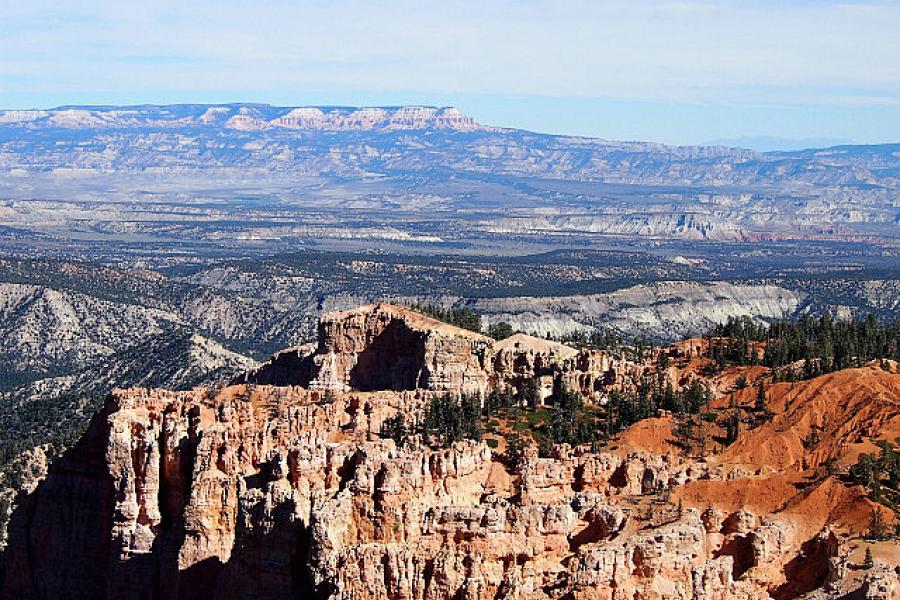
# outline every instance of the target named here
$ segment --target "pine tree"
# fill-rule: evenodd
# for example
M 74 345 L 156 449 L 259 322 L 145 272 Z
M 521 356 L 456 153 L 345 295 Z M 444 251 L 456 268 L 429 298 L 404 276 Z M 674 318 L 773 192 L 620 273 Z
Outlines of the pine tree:
M 874 541 L 880 540 L 884 537 L 885 529 L 884 520 L 881 511 L 876 507 L 874 508 L 870 522 L 868 534 L 868 538 Z
M 862 568 L 866 570 L 872 569 L 874 566 L 874 561 L 871 549 L 870 547 L 866 547 L 865 556 L 862 564 Z
M 754 408 L 755 411 L 761 413 L 767 411 L 768 409 L 766 398 L 766 393 L 763 381 L 759 380 L 757 387 L 757 394 L 755 403 Z
M 403 414 L 398 414 L 388 419 L 383 422 L 379 433 L 380 437 L 385 438 L 392 439 L 398 448 L 402 448 L 406 446 L 408 442 L 408 431 Z
M 527 406 L 531 408 L 535 408 L 542 402 L 539 386 L 537 380 L 534 378 L 529 378 L 524 381 L 521 388 L 522 399 Z
M 740 420 L 739 413 L 735 410 L 728 418 L 725 424 L 726 431 L 725 440 L 725 444 L 729 445 L 735 442 L 739 436 L 740 428 Z
M 496 340 L 502 340 L 512 336 L 515 332 L 510 324 L 504 321 L 501 321 L 488 327 L 488 335 Z

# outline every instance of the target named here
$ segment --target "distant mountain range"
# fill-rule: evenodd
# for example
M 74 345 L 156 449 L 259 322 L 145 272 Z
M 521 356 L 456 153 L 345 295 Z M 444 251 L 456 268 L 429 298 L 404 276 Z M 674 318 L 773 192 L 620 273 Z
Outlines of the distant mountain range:
M 219 128 L 250 131 L 277 129 L 320 131 L 395 131 L 433 128 L 460 131 L 487 130 L 454 107 L 410 106 L 382 107 L 278 107 L 262 104 L 197 105 L 85 106 L 66 106 L 45 110 L 16 110 L 0 111 L 0 125 L 20 127 L 28 129 L 56 128 L 69 129 L 139 129 L 143 128 L 180 129 L 195 127 Z
M 772 136 L 764 136 L 743 136 L 735 138 L 721 138 L 702 143 L 703 146 L 719 146 L 745 148 L 761 152 L 786 151 L 796 151 L 810 149 L 820 149 L 843 145 L 852 145 L 856 143 L 852 140 L 836 138 L 813 138 L 795 139 Z
M 309 131 L 407 131 L 429 129 L 460 131 L 505 131 L 500 128 L 481 125 L 455 107 L 417 106 L 390 106 L 368 107 L 323 106 L 283 107 L 252 103 L 216 104 L 139 105 L 125 106 L 97 105 L 75 105 L 46 109 L 16 110 L 0 110 L 0 126 L 10 126 L 28 129 L 140 129 L 144 128 L 177 129 L 199 127 L 254 131 L 281 129 Z M 706 147 L 722 147 L 746 149 L 761 152 L 777 152 L 827 148 L 856 144 L 852 140 L 826 137 L 796 139 L 774 136 L 759 135 L 715 139 L 698 145 Z
M 312 227 L 318 236 L 388 236 L 405 240 L 447 241 L 460 226 L 433 221 L 410 225 L 405 210 L 427 202 L 444 217 L 463 219 L 476 236 L 514 236 L 530 232 L 740 241 L 788 237 L 842 239 L 896 238 L 900 219 L 900 143 L 765 153 L 726 146 L 675 146 L 552 135 L 486 126 L 450 107 L 276 107 L 258 104 L 196 105 L 158 106 L 71 106 L 42 110 L 0 112 L 0 227 L 13 227 L 19 236 L 66 236 L 87 226 L 93 235 L 138 233 L 156 238 L 177 235 L 186 241 L 205 240 L 284 240 L 281 250 L 295 246 Z M 208 206 L 171 207 L 174 199 L 189 205 L 211 194 L 235 205 L 227 216 Z M 381 207 L 351 228 L 360 206 Z M 297 211 L 314 207 L 335 211 L 336 219 Z M 135 219 L 135 202 L 154 214 Z M 77 198 L 80 205 L 34 204 L 41 201 L 73 202 Z M 248 228 L 248 209 L 256 214 L 254 229 Z M 246 200 L 248 194 L 266 197 L 263 203 Z M 87 175 L 105 178 L 91 183 Z
M 504 176 L 521 176 L 600 181 L 619 184 L 668 185 L 863 186 L 867 188 L 900 188 L 900 144 L 849 146 L 784 153 L 761 153 L 740 148 L 668 145 L 638 142 L 617 142 L 487 127 L 451 107 L 278 107 L 256 104 L 197 105 L 153 106 L 67 106 L 45 110 L 13 110 L 0 112 L 0 169 L 109 171 L 234 168 L 296 173 L 300 175 L 353 177 L 422 173 L 431 175 L 468 172 Z

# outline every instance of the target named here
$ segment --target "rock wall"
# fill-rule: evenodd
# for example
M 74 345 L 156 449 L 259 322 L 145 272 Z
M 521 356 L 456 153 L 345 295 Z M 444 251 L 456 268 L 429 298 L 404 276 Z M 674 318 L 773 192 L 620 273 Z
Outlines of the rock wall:
M 587 452 L 560 446 L 552 459 L 527 454 L 520 470 L 509 470 L 485 444 L 467 441 L 442 450 L 414 444 L 403 449 L 374 435 L 384 420 L 402 411 L 415 425 L 432 391 L 326 393 L 297 387 L 233 386 L 218 393 L 132 390 L 114 393 L 79 444 L 51 468 L 50 476 L 23 502 L 13 518 L 0 599 L 283 599 L 300 597 L 437 599 L 442 598 L 769 598 L 768 591 L 781 584 L 803 541 L 789 523 L 750 515 L 679 509 L 658 493 L 694 480 L 727 479 L 730 474 L 673 456 Z
M 520 390 L 526 380 L 538 380 L 543 398 L 548 398 L 559 385 L 579 392 L 596 402 L 602 399 L 604 389 L 611 387 L 626 388 L 639 379 L 644 368 L 604 352 L 577 349 L 519 333 L 499 343 L 482 335 L 432 319 L 407 308 L 381 303 L 350 310 L 325 314 L 320 321 L 317 348 L 292 348 L 276 354 L 267 364 L 236 381 L 278 385 L 301 385 L 312 389 L 338 391 L 423 390 L 486 395 L 491 390 L 508 388 Z
M 320 321 L 318 350 L 312 355 L 313 375 L 308 387 L 338 391 L 353 389 L 365 391 L 421 389 L 462 393 L 486 393 L 489 363 L 492 353 L 492 340 L 479 334 L 442 323 L 408 309 L 388 304 L 376 304 L 349 311 L 325 314 Z

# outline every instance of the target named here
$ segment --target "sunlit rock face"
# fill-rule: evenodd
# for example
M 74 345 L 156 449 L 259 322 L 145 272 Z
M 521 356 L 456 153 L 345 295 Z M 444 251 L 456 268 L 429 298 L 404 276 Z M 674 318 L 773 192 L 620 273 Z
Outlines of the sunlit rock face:
M 478 333 L 443 323 L 407 308 L 385 303 L 380 303 L 340 312 L 326 313 L 320 320 L 317 347 L 313 348 L 292 348 L 275 355 L 269 362 L 240 380 L 263 384 L 299 385 L 313 389 L 337 391 L 423 390 L 486 395 L 492 390 L 519 389 L 526 380 L 536 379 L 545 398 L 560 386 L 578 391 L 589 398 L 599 399 L 603 387 L 614 383 L 623 387 L 642 371 L 640 367 L 603 352 L 581 350 L 522 334 L 498 342 Z
M 320 390 L 343 391 L 411 390 L 415 389 L 484 395 L 488 391 L 489 373 L 494 353 L 492 340 L 480 334 L 446 324 L 404 307 L 381 303 L 352 310 L 325 314 L 320 321 L 317 347 L 307 354 L 293 349 L 275 356 L 269 363 L 247 377 L 252 382 L 302 386 Z
M 707 577 L 710 539 L 695 511 L 655 532 L 631 536 L 633 510 L 622 500 L 640 495 L 648 477 L 668 480 L 685 467 L 677 460 L 574 453 L 551 459 L 528 458 L 521 473 L 510 473 L 485 444 L 465 441 L 446 449 L 398 448 L 372 434 L 385 419 L 401 410 L 414 415 L 428 392 L 333 392 L 325 402 L 320 392 L 296 388 L 234 386 L 213 397 L 201 392 L 125 391 L 114 394 L 82 440 L 52 471 L 50 476 L 22 506 L 12 522 L 3 598 L 277 598 L 314 597 L 354 598 L 553 597 L 558 586 L 580 597 L 613 597 L 599 592 L 610 584 L 640 592 L 671 589 L 688 596 L 699 590 L 753 588 L 731 581 L 730 556 L 716 577 Z
M 356 389 L 365 391 L 391 389 L 396 390 L 420 389 L 472 393 L 484 393 L 487 385 L 487 371 L 492 353 L 492 340 L 482 335 L 445 324 L 405 308 L 387 304 L 377 304 L 350 311 L 326 314 L 319 323 L 319 347 L 313 358 L 316 373 L 309 387 L 329 389 Z
M 472 439 L 443 446 L 421 434 L 428 406 L 436 396 L 508 385 L 526 376 L 586 382 L 599 393 L 640 376 L 647 365 L 616 361 L 524 335 L 497 342 L 392 305 L 373 305 L 324 317 L 317 346 L 284 351 L 250 377 L 301 377 L 307 385 L 250 383 L 180 392 L 136 388 L 112 393 L 83 436 L 18 505 L 12 517 L 0 584 L 0 599 L 111 600 L 340 598 L 344 599 L 670 599 L 896 597 L 897 563 L 889 550 L 878 550 L 872 569 L 859 569 L 859 538 L 875 515 L 893 525 L 893 513 L 833 476 L 811 477 L 808 467 L 827 457 L 845 461 L 848 447 L 900 431 L 900 375 L 877 364 L 768 388 L 769 423 L 742 431 L 730 448 L 693 459 L 672 445 L 670 415 L 638 422 L 604 448 L 553 446 L 541 457 L 534 447 L 524 449 L 520 461 L 510 461 L 503 448 Z M 381 435 L 385 422 L 402 414 L 410 435 L 402 446 Z M 810 423 L 827 424 L 815 449 L 798 441 Z M 670 350 L 673 360 L 695 361 L 694 341 Z M 615 376 L 590 379 L 593 368 Z
M 217 393 L 131 390 L 114 393 L 87 433 L 22 504 L 14 516 L 1 597 L 47 599 L 247 598 L 282 599 L 302 597 L 355 598 L 769 598 L 771 589 L 817 589 L 844 564 L 837 538 L 826 529 L 811 534 L 796 518 L 714 508 L 715 497 L 704 510 L 660 503 L 653 490 L 712 483 L 726 484 L 741 473 L 673 456 L 560 449 L 546 459 L 528 453 L 520 469 L 509 469 L 486 444 L 466 441 L 441 450 L 414 444 L 402 448 L 374 434 L 384 420 L 401 412 L 415 420 L 434 391 L 324 392 L 295 387 L 232 386 Z M 871 585 L 893 590 L 889 571 Z

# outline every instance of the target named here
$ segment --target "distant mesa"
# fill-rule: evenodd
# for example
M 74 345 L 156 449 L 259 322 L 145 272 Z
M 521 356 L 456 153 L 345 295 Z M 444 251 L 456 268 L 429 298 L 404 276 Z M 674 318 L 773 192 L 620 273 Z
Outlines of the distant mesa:
M 844 145 L 851 145 L 857 143 L 852 140 L 839 138 L 811 138 L 795 139 L 772 136 L 743 136 L 735 138 L 722 138 L 709 141 L 699 144 L 703 146 L 719 146 L 748 149 L 760 152 L 786 152 L 820 148 L 827 148 Z
M 458 131 L 493 130 L 480 124 L 454 107 L 412 106 L 378 107 L 277 107 L 259 104 L 230 104 L 226 105 L 184 105 L 123 107 L 101 106 L 67 106 L 46 110 L 20 110 L 0 111 L 0 125 L 39 128 L 89 129 L 106 128 L 120 129 L 157 128 L 163 129 L 214 126 L 235 130 L 258 131 L 278 128 L 309 131 L 386 131 L 434 129 Z

